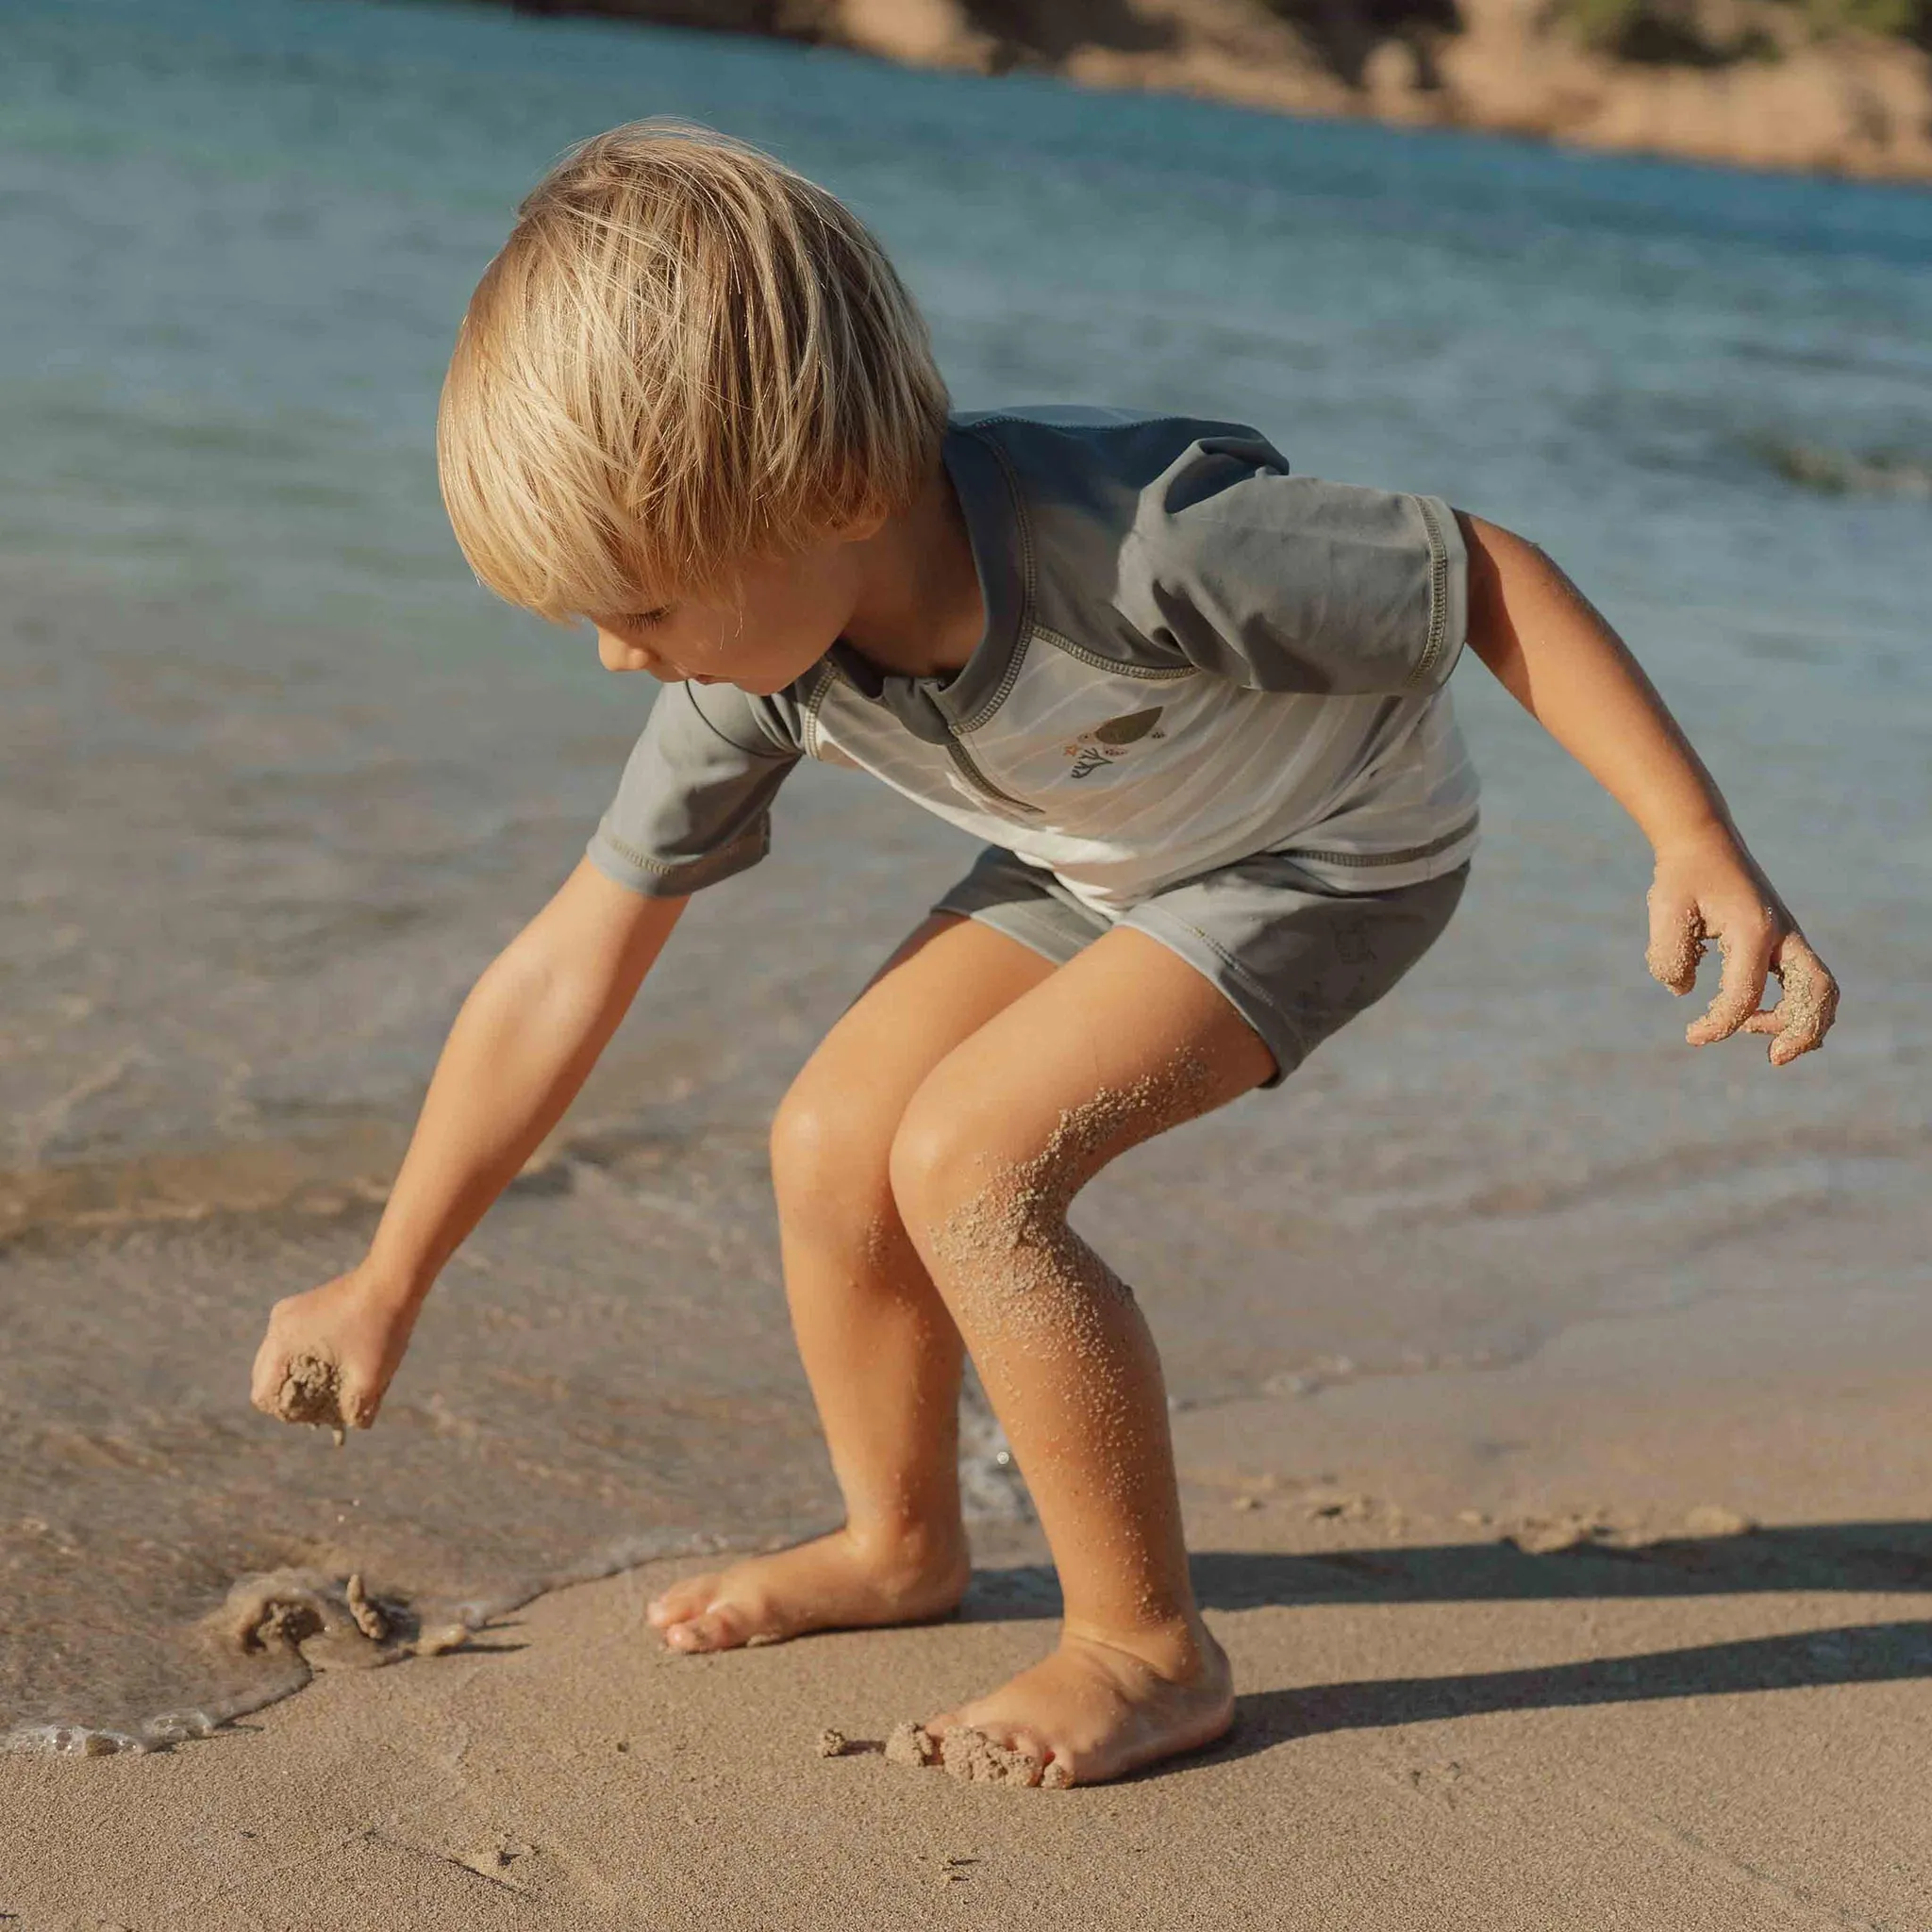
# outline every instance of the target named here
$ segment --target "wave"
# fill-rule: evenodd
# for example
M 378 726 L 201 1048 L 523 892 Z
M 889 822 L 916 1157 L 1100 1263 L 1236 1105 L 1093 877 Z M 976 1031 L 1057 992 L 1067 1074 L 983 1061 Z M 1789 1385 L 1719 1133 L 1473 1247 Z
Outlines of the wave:
M 1752 448 L 1758 458 L 1785 480 L 1820 493 L 1838 495 L 1876 495 L 1932 501 L 1932 460 L 1891 448 L 1861 452 L 1770 437 L 1754 439 Z

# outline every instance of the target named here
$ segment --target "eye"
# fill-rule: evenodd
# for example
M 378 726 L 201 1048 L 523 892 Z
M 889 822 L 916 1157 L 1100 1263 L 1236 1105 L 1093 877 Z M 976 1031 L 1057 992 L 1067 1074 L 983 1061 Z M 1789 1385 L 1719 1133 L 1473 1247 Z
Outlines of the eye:
M 626 613 L 622 620 L 626 625 L 636 629 L 648 630 L 660 625 L 670 614 L 670 607 L 660 607 L 654 609 L 637 613 Z

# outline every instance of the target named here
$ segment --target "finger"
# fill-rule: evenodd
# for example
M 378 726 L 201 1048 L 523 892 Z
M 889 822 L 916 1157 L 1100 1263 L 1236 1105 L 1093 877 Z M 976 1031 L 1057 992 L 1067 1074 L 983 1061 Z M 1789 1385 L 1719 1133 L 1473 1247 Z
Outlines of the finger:
M 1774 1016 L 1782 1024 L 1768 1054 L 1772 1064 L 1779 1067 L 1821 1045 L 1834 1022 L 1840 993 L 1835 979 L 1802 937 L 1793 933 L 1784 938 L 1774 966 L 1785 991 Z
M 1660 899 L 1654 889 L 1649 897 L 1651 931 L 1645 964 L 1652 976 L 1680 996 L 1691 991 L 1705 949 L 1706 930 L 1700 910 L 1694 904 Z
M 1713 1043 L 1738 1030 L 1760 1008 L 1774 938 L 1768 925 L 1744 934 L 1727 928 L 1717 935 L 1724 960 L 1720 990 L 1706 1015 L 1687 1028 L 1685 1039 L 1691 1045 Z
M 273 1415 L 276 1413 L 279 1391 L 286 1374 L 286 1351 L 279 1347 L 272 1331 L 260 1344 L 252 1368 L 250 1398 L 252 1406 L 265 1414 Z

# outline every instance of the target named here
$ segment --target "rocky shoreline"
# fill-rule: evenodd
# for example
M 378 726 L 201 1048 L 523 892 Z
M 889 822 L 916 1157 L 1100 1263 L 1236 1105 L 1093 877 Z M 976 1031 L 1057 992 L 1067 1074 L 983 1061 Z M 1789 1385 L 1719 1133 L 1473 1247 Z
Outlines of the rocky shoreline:
M 997 73 L 1018 69 L 1055 72 L 1086 86 L 1188 92 L 1279 111 L 1485 130 L 1608 151 L 1645 152 L 1748 167 L 1902 180 L 1932 180 L 1932 55 L 1910 34 L 1831 23 L 1887 20 L 1913 0 L 1856 0 L 1827 15 L 1805 0 L 511 0 L 525 11 L 595 13 L 712 30 L 761 33 L 845 47 L 910 64 Z

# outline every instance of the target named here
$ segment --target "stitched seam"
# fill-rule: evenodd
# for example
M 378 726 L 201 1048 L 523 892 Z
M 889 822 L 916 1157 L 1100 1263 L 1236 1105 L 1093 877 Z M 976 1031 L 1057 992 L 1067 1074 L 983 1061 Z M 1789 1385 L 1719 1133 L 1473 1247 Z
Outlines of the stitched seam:
M 1044 815 L 1044 808 L 1008 793 L 993 784 L 980 769 L 956 733 L 946 747 L 955 764 L 984 796 L 1007 804 L 1023 812 L 1036 816 Z
M 999 708 L 1018 676 L 1032 637 L 1036 585 L 1036 558 L 1030 520 L 1013 466 L 997 440 L 979 434 L 979 425 L 968 430 L 994 458 L 1008 490 L 1019 535 L 1022 569 L 1022 607 L 1018 616 L 1015 645 L 1001 683 L 974 716 L 950 728 L 957 734 L 977 729 Z M 1018 422 L 1023 419 L 1003 416 L 991 421 Z
M 823 740 L 819 724 L 819 711 L 839 674 L 836 664 L 827 659 L 824 674 L 806 698 L 801 737 L 807 755 L 823 762 Z
M 600 831 L 604 842 L 621 858 L 642 870 L 663 877 L 706 867 L 735 853 L 748 843 L 763 843 L 769 833 L 768 815 L 724 845 L 691 859 L 664 860 L 654 858 L 606 830 Z
M 1279 856 L 1295 859 L 1311 858 L 1325 863 L 1342 866 L 1368 867 L 1394 864 L 1437 856 L 1475 832 L 1480 824 L 1479 814 L 1473 816 L 1460 826 L 1424 844 L 1382 854 L 1357 854 L 1321 851 L 1315 848 L 1289 847 L 1269 848 Z
M 1095 668 L 1131 677 L 1153 681 L 1175 680 L 1199 675 L 1198 667 L 1189 664 L 1178 667 L 1146 667 L 1118 662 L 1087 650 L 1053 628 L 1035 624 L 1032 635 L 1074 658 Z
M 1441 525 L 1430 504 L 1419 497 L 1414 498 L 1424 526 L 1430 551 L 1429 571 L 1430 618 L 1424 651 L 1405 682 L 1405 687 L 1423 684 L 1443 648 L 1447 630 L 1448 548 Z

